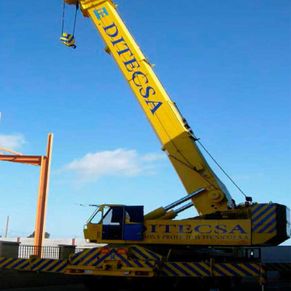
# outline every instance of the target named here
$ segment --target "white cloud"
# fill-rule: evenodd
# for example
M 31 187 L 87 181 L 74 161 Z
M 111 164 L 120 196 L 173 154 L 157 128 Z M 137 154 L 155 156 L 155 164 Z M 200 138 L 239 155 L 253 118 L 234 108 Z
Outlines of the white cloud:
M 95 179 L 99 178 L 103 176 L 136 176 L 141 174 L 148 173 L 148 169 L 152 169 L 154 166 L 154 162 L 163 158 L 161 155 L 155 154 L 150 154 L 140 155 L 135 150 L 117 149 L 112 151 L 105 151 L 93 153 L 87 153 L 84 157 L 75 160 L 65 166 L 65 169 L 71 171 L 76 172 L 82 179 L 89 180 Z
M 162 154 L 154 153 L 149 153 L 144 155 L 140 158 L 144 161 L 147 161 L 151 162 L 152 160 L 152 162 L 160 160 L 165 158 L 165 157 L 164 153 L 162 156 Z
M 25 143 L 25 139 L 23 135 L 19 134 L 11 135 L 4 135 L 0 134 L 0 147 L 9 149 L 14 150 L 21 148 Z

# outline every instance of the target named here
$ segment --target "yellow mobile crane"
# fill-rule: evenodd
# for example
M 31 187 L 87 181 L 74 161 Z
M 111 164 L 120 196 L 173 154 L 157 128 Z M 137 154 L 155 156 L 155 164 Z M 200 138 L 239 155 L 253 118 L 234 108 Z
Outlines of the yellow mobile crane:
M 106 51 L 113 57 L 135 95 L 154 130 L 162 144 L 162 148 L 168 156 L 200 216 L 193 219 L 173 220 L 177 213 L 171 209 L 180 203 L 164 208 L 160 208 L 144 216 L 142 207 L 118 205 L 103 205 L 97 209 L 86 225 L 84 232 L 86 238 L 91 242 L 106 243 L 159 245 L 199 245 L 226 246 L 277 245 L 290 237 L 290 226 L 286 206 L 277 204 L 262 204 L 252 203 L 251 198 L 247 196 L 245 205 L 236 206 L 227 189 L 215 174 L 210 167 L 197 146 L 198 140 L 193 133 L 185 118 L 181 115 L 175 103 L 171 100 L 155 74 L 151 65 L 141 51 L 118 14 L 115 4 L 110 0 L 64 0 L 69 4 L 74 4 L 80 6 L 83 15 L 91 18 L 106 45 Z M 72 44 L 72 35 L 69 35 L 69 42 L 64 42 L 68 34 L 64 34 L 62 40 L 68 47 Z M 127 215 L 132 219 L 129 223 L 126 219 Z M 100 215 L 100 221 L 96 220 Z
M 105 287 L 115 289 L 121 286 L 130 290 L 142 289 L 135 284 L 140 281 L 146 289 L 160 286 L 169 289 L 176 286 L 178 290 L 189 287 L 189 279 L 194 279 L 196 291 L 234 283 L 238 278 L 252 277 L 259 278 L 262 285 L 266 282 L 266 270 L 274 270 L 275 266 L 264 267 L 260 259 L 260 247 L 279 244 L 290 237 L 290 227 L 289 210 L 286 206 L 274 203 L 253 203 L 250 197 L 246 197 L 245 203 L 236 205 L 224 185 L 211 169 L 197 146 L 200 142 L 194 135 L 190 127 L 168 95 L 118 14 L 112 0 L 63 0 L 69 4 L 73 4 L 81 8 L 84 15 L 91 18 L 106 45 L 106 50 L 115 60 L 130 86 L 162 144 L 163 148 L 178 174 L 188 194 L 184 197 L 164 207 L 160 207 L 149 213 L 144 214 L 143 206 L 111 205 L 99 205 L 84 227 L 85 238 L 92 242 L 105 244 L 106 246 L 82 250 L 62 259 L 45 259 L 34 257 L 28 259 L 0 257 L 0 268 L 22 271 L 63 273 L 72 275 L 95 276 L 98 280 L 92 288 L 99 287 L 102 280 L 107 278 Z M 174 219 L 178 213 L 194 205 L 200 216 L 179 220 Z M 76 48 L 74 33 L 70 34 L 63 32 L 60 40 L 69 47 Z M 291 264 L 284 264 L 283 268 L 291 271 Z M 121 284 L 130 282 L 130 286 Z

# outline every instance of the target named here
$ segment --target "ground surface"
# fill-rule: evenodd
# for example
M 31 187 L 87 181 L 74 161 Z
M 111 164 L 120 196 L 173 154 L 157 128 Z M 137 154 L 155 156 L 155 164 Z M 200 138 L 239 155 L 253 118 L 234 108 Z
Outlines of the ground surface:
M 60 274 L 60 275 L 46 273 L 16 272 L 18 271 L 0 270 L 0 290 L 4 290 L 8 289 L 19 290 L 17 288 L 27 288 L 22 290 L 55 290 L 51 288 L 53 288 L 56 286 L 63 286 L 62 289 L 55 289 L 58 290 L 74 290 L 75 286 L 79 288 L 81 283 L 80 278 L 73 277 Z M 64 286 L 68 286 L 69 284 L 71 289 L 65 289 Z M 44 289 L 48 287 L 50 289 Z M 81 289 L 75 289 L 78 290 L 83 290 Z M 39 289 L 32 289 L 37 288 Z
M 158 289 L 175 290 L 187 290 L 189 285 L 193 285 L 192 281 L 185 284 L 182 288 L 174 289 L 172 284 L 166 287 L 168 279 L 159 286 L 155 283 L 152 283 L 150 287 L 145 287 L 134 281 L 127 281 L 127 287 L 120 287 L 125 285 L 120 282 L 112 279 L 108 281 L 103 281 L 99 279 L 87 280 L 87 288 L 85 285 L 82 278 L 77 276 L 72 277 L 67 275 L 43 273 L 20 272 L 4 270 L 0 271 L 0 272 L 0 290 L 4 291 L 79 291 L 112 290 L 117 291 L 140 290 L 149 290 L 156 286 Z M 277 280 L 268 283 L 264 290 L 266 291 L 291 291 L 291 282 L 290 278 L 285 278 L 284 280 L 276 281 Z M 224 289 L 220 289 L 220 291 L 228 290 L 229 291 L 235 290 L 236 291 L 258 291 L 263 290 L 257 283 L 258 282 L 251 281 L 247 282 L 241 282 L 232 288 Z M 210 290 L 208 287 L 195 283 L 195 290 L 198 291 Z M 90 283 L 91 288 L 88 288 L 88 283 Z
M 66 285 L 52 286 L 34 287 L 22 288 L 4 289 L 0 289 L 0 290 L 5 291 L 72 291 L 87 291 L 87 290 L 84 285 L 80 284 L 75 284 L 77 285 Z

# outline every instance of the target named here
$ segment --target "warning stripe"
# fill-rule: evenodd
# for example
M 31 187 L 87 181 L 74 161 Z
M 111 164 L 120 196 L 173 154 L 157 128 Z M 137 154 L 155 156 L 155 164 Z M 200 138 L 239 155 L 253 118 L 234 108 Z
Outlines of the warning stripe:
M 213 265 L 214 276 L 234 276 L 243 277 L 254 276 L 252 277 L 260 276 L 261 271 L 260 270 L 260 265 L 258 264 L 244 263 L 217 263 Z
M 257 274 L 258 274 L 260 273 L 262 268 L 261 264 L 255 263 L 244 263 L 244 265 L 248 267 L 248 268 L 252 270 Z
M 135 259 L 131 260 L 130 261 L 130 262 L 133 266 L 138 267 L 147 267 L 154 268 L 155 264 L 155 262 L 153 261 L 143 261 Z
M 143 264 L 144 262 L 139 261 L 141 260 L 133 259 L 135 260 L 131 260 L 132 264 L 138 267 L 142 267 L 145 265 Z
M 135 247 L 135 251 L 141 259 L 132 258 L 128 256 L 128 252 L 123 249 L 123 253 L 119 252 L 119 248 L 109 248 L 103 249 L 99 248 L 92 251 L 86 251 L 85 253 L 81 253 L 70 258 L 71 265 L 83 267 L 81 266 L 93 266 L 97 269 L 99 268 L 103 269 L 103 264 L 107 264 L 109 261 L 116 260 L 125 267 L 135 268 L 152 268 L 156 265 L 156 261 L 150 260 L 148 258 L 159 257 L 155 254 L 143 248 Z M 103 253 L 104 249 L 106 251 Z M 132 254 L 132 250 L 130 253 Z
M 272 271 L 285 271 L 290 273 L 291 275 L 291 263 L 267 263 L 266 266 L 267 270 Z
M 54 260 L 47 260 L 40 265 L 39 266 L 38 270 L 44 271 L 48 271 L 47 270 L 50 266 L 55 264 Z M 60 262 L 58 262 L 57 266 L 61 264 L 61 260 Z
M 197 270 L 197 268 L 195 268 L 195 265 L 188 263 L 182 263 L 184 267 L 190 271 L 193 277 L 194 276 L 199 277 L 203 276 L 203 277 L 206 275 L 202 275 L 201 271 Z
M 242 268 L 242 264 L 234 264 L 233 267 L 234 270 L 240 274 L 240 276 L 244 277 L 247 276 L 245 277 L 249 276 L 253 276 L 248 268 Z
M 167 277 L 176 276 L 176 273 L 172 270 L 171 269 L 168 265 L 164 265 L 161 271 L 160 272 L 161 276 Z
M 63 261 L 59 263 L 56 268 L 54 268 L 52 272 L 56 272 L 63 273 L 65 272 L 65 269 L 68 265 L 67 261 Z
M 187 263 L 194 268 L 203 276 L 209 276 L 210 274 L 210 266 L 205 263 Z
M 261 220 L 262 219 L 267 216 L 270 212 L 275 211 L 275 208 L 271 205 L 263 205 L 263 207 L 259 209 L 261 210 L 259 211 L 254 214 L 255 211 L 252 212 L 252 214 L 253 226 L 256 227 L 256 224 L 260 222 Z
M 29 267 L 29 262 L 30 261 L 26 260 L 25 261 L 20 264 L 21 265 L 16 266 L 16 268 L 15 269 L 20 271 L 21 270 L 27 270 Z
M 209 276 L 220 277 L 224 276 L 231 277 L 260 277 L 262 274 L 262 266 L 257 263 L 213 263 L 211 266 L 205 262 L 165 262 L 161 267 L 159 275 L 165 277 L 211 277 Z M 20 270 L 46 272 L 63 273 L 68 265 L 67 260 L 41 259 L 37 258 L 29 259 L 22 259 L 6 258 L 0 257 L 0 268 Z M 107 258 L 115 260 L 119 259 L 122 264 L 127 267 L 146 268 L 155 268 L 157 261 L 129 259 L 126 254 L 119 254 L 113 248 L 110 252 L 104 255 L 97 261 L 100 266 Z M 291 272 L 291 264 L 279 263 L 281 264 L 267 264 L 267 270 L 276 270 L 288 272 Z
M 100 252 L 100 248 L 91 248 L 93 249 L 89 249 L 83 250 L 83 251 L 73 255 L 74 256 L 70 257 L 70 263 L 73 265 L 78 265 L 84 263 L 84 261 L 88 260 L 88 256 L 95 256 L 97 257 Z
M 131 253 L 138 259 L 145 260 L 156 260 L 160 261 L 162 257 L 158 254 L 145 248 L 138 246 L 135 245 L 130 248 Z
M 6 268 L 8 265 L 18 259 L 12 258 L 6 258 L 2 263 L 1 261 L 0 268 Z
M 252 208 L 252 231 L 256 233 L 265 233 L 263 232 L 271 233 L 275 231 L 276 231 L 276 208 L 274 205 L 266 204 L 257 204 L 259 205 L 254 205 Z
M 127 256 L 116 253 L 116 256 L 121 259 L 122 262 L 128 267 L 132 267 L 133 266 L 129 260 L 128 261 Z
M 214 276 L 234 276 L 235 274 L 231 271 L 230 271 L 223 266 L 219 264 L 214 264 L 213 268 Z
M 34 271 L 49 272 L 55 272 L 59 273 L 63 272 L 63 270 L 68 264 L 66 260 L 62 260 L 46 259 L 36 259 L 36 260 L 32 262 L 30 266 L 30 270 Z
M 262 233 L 265 232 L 270 233 L 276 231 L 275 225 L 276 223 L 276 219 L 275 214 L 273 215 L 267 220 L 266 220 L 260 229 L 258 229 L 258 233 Z
M 94 261 L 96 261 L 99 257 L 100 250 L 96 249 L 93 251 L 88 253 L 86 257 L 84 258 L 83 259 L 79 264 L 86 265 L 86 266 L 90 266 L 94 265 Z
M 20 270 L 26 270 L 26 269 L 29 265 L 29 261 L 26 259 L 17 259 L 19 260 L 14 263 L 16 264 L 11 265 L 10 269 L 11 267 L 11 269 Z
M 5 257 L 0 257 L 0 265 L 4 260 L 8 259 Z
M 170 266 L 172 268 L 174 268 L 178 275 L 182 277 L 191 275 L 191 273 L 185 269 L 184 269 L 182 264 L 180 263 L 171 263 Z
M 113 255 L 113 252 L 112 251 L 110 252 L 106 254 L 105 254 L 97 259 L 93 264 L 95 266 L 97 266 L 101 264 L 101 262 L 102 264 L 104 260 Z
M 240 275 L 238 276 L 242 275 L 241 273 L 234 270 L 233 265 L 225 263 L 221 263 L 223 264 L 220 264 L 222 270 L 223 269 L 227 271 L 233 276 L 237 276 Z
M 213 272 L 213 276 L 216 277 L 225 276 L 224 272 L 219 267 L 219 265 L 214 265 L 212 270 Z
M 256 270 L 257 269 L 251 268 L 253 267 L 249 264 L 238 264 L 240 268 L 244 270 L 249 274 L 251 275 L 249 276 L 255 276 L 259 274 L 257 273 L 261 273 Z
M 255 231 L 259 232 L 259 229 L 271 220 L 275 220 L 275 211 L 274 207 L 270 208 L 269 209 L 263 215 L 259 216 L 255 222 L 253 222 L 253 228 L 252 226 L 253 231 Z
M 68 265 L 67 260 L 44 259 L 36 258 L 31 259 L 27 259 L 7 258 L 1 257 L 0 260 L 0 269 L 6 269 L 22 271 L 31 271 L 52 272 L 63 272 L 66 266 Z
M 258 205 L 253 205 L 252 208 L 252 216 L 253 220 L 255 220 L 267 210 L 269 205 L 267 204 L 256 204 Z
M 6 258 L 2 257 L 1 259 L 0 257 L 0 268 L 21 270 L 25 270 L 26 268 L 29 264 L 28 260 L 24 259 L 10 258 Z
M 118 253 L 118 249 L 113 248 L 104 253 L 101 251 L 105 249 L 102 248 L 87 249 L 70 257 L 69 262 L 72 265 L 101 267 L 105 260 L 111 260 L 115 259 L 120 260 L 122 264 L 128 267 L 137 266 L 153 267 L 158 259 L 160 262 L 161 256 L 149 250 L 139 246 L 131 246 L 129 251 L 130 255 L 129 257 L 127 253 L 123 254 Z M 145 265 L 144 262 L 148 262 Z
M 253 229 L 256 230 L 264 221 L 268 220 L 271 216 L 275 215 L 275 208 L 273 207 L 268 207 L 261 215 L 257 217 L 253 224 Z
M 47 267 L 46 271 L 49 272 L 53 272 L 57 270 L 55 269 L 58 269 L 60 265 L 59 261 L 57 259 L 56 261 L 50 264 L 51 265 Z
M 42 265 L 45 261 L 44 259 L 36 258 L 34 258 L 31 262 L 30 269 L 31 267 L 31 270 L 35 271 L 40 270 L 41 266 L 41 263 Z
M 162 270 L 162 274 L 165 274 L 169 276 L 173 276 L 186 277 L 184 276 L 191 277 L 206 277 L 210 276 L 210 266 L 205 263 L 175 262 L 168 262 L 163 265 Z
M 261 274 L 261 268 L 259 264 L 251 263 L 214 263 L 212 266 L 212 273 L 210 265 L 203 262 L 192 263 L 188 262 L 166 262 L 162 267 L 161 276 L 167 276 L 174 277 L 172 276 L 183 277 L 210 277 L 212 276 L 217 277 L 221 277 L 225 276 L 230 277 L 259 277 Z

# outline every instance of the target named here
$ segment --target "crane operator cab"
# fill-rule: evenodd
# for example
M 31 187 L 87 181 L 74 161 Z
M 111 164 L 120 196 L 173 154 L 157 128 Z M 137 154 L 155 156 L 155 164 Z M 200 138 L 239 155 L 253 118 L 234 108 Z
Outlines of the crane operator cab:
M 88 237 L 91 232 L 95 232 L 94 237 L 97 237 L 96 242 L 104 240 L 112 241 L 125 241 L 123 240 L 138 241 L 143 240 L 144 224 L 144 211 L 143 206 L 135 206 L 115 205 L 111 205 L 107 204 L 103 205 L 97 206 L 97 208 L 91 216 L 85 226 L 84 231 L 85 237 Z

